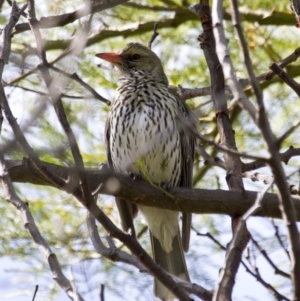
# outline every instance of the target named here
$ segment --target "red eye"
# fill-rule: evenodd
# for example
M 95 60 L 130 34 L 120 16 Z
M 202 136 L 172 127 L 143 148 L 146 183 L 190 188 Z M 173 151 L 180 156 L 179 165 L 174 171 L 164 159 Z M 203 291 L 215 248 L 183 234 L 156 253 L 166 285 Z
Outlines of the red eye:
M 132 60 L 136 61 L 140 59 L 141 56 L 138 54 L 134 54 L 131 56 Z

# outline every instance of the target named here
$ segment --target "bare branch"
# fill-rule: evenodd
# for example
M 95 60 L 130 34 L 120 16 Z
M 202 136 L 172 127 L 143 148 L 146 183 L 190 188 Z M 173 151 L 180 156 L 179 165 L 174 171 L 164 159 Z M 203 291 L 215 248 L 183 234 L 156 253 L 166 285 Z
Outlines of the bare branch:
M 87 224 L 90 236 L 95 249 L 100 255 L 109 259 L 116 262 L 123 262 L 131 265 L 134 266 L 142 272 L 147 272 L 147 270 L 140 262 L 136 256 L 126 253 L 123 251 L 115 247 L 115 246 L 107 248 L 103 243 L 96 228 L 95 219 L 91 214 L 92 213 L 88 213 L 87 216 Z
M 259 251 L 266 260 L 272 267 L 274 270 L 275 274 L 277 274 L 289 279 L 291 279 L 291 278 L 290 274 L 287 273 L 278 268 L 269 256 L 267 252 L 263 249 L 262 248 L 256 240 L 251 235 L 251 240 Z
M 50 248 L 42 236 L 36 225 L 29 209 L 28 204 L 24 203 L 16 194 L 14 190 L 6 169 L 3 154 L 0 154 L 0 179 L 2 183 L 5 193 L 7 201 L 14 205 L 19 212 L 21 213 L 25 228 L 28 230 L 33 240 L 39 248 L 40 252 L 42 253 L 50 268 L 52 272 L 54 279 L 58 284 L 67 294 L 67 295 L 73 299 L 75 299 L 75 294 L 78 300 L 83 301 L 83 298 L 77 293 L 73 291 L 72 286 L 68 279 L 67 279 L 63 273 L 59 263 L 55 255 Z
M 217 245 L 224 251 L 226 251 L 226 247 L 222 245 L 219 241 L 212 236 L 209 232 L 205 233 L 201 233 L 197 231 L 193 226 L 192 228 L 196 233 L 198 236 L 202 236 L 207 237 L 211 240 Z
M 183 100 L 185 100 L 201 96 L 207 96 L 212 94 L 211 91 L 211 87 L 194 88 L 192 89 L 179 86 L 179 87 L 181 91 L 181 96 Z M 283 68 L 294 62 L 299 58 L 300 54 L 300 47 L 294 51 L 294 52 L 283 59 L 278 63 L 276 64 L 280 67 Z M 265 81 L 271 81 L 276 74 L 276 73 L 272 71 L 268 71 L 256 76 L 256 80 L 261 83 Z M 250 84 L 250 80 L 247 78 L 242 78 L 244 79 L 239 79 L 238 81 L 241 85 L 243 89 L 247 89 Z M 231 92 L 229 91 L 231 91 L 229 87 L 230 86 L 225 85 L 225 91 Z
M 18 7 L 16 3 L 13 3 L 10 17 L 8 22 L 3 29 L 1 33 L 2 38 L 0 50 L 0 56 L 1 60 L 3 60 L 4 64 L 8 63 L 8 60 L 10 52 L 11 43 L 10 42 L 10 35 L 15 25 L 18 21 L 20 16 L 24 11 L 28 5 L 24 5 L 20 10 Z M 2 68 L 1 73 L 4 72 Z M 3 66 L 0 67 L 3 68 Z
M 216 51 L 218 55 L 221 65 L 222 65 L 225 78 L 235 99 L 243 109 L 245 109 L 254 120 L 256 120 L 257 111 L 253 104 L 249 101 L 237 79 L 236 74 L 235 76 L 233 65 L 230 57 L 226 39 L 223 26 L 223 10 L 222 1 L 214 1 L 212 8 L 213 28 L 214 34 L 216 41 Z
M 206 301 L 210 301 L 212 300 L 213 292 L 206 289 L 194 283 L 186 282 L 179 278 L 176 279 L 179 286 L 186 290 L 189 294 L 193 294 L 202 299 L 200 300 Z
M 104 296 L 105 285 L 104 284 L 100 284 L 100 301 L 105 301 L 105 294 Z
M 186 88 L 179 86 L 181 93 L 181 98 L 184 100 L 191 99 L 196 97 L 203 96 L 211 95 L 211 87 L 195 88 L 194 89 Z
M 237 250 L 242 253 L 244 249 L 240 249 L 240 245 L 244 240 L 243 235 L 244 237 L 245 233 L 243 229 L 246 223 L 246 219 L 252 215 L 256 212 L 261 209 L 262 200 L 265 194 L 271 185 L 268 185 L 262 193 L 257 193 L 257 196 L 255 202 L 252 207 L 250 207 L 248 211 L 240 218 L 232 239 L 230 243 L 226 253 L 226 257 L 223 268 L 221 269 L 219 279 L 219 283 L 215 292 L 213 300 L 219 300 L 224 297 L 227 283 L 231 283 L 231 279 L 232 277 L 231 273 L 232 269 L 232 265 L 238 265 L 239 263 L 236 258 L 236 254 Z
M 76 73 L 70 74 L 50 64 L 48 64 L 48 67 L 57 72 L 65 76 L 66 77 L 75 81 L 78 83 L 87 90 L 97 99 L 103 102 L 108 105 L 110 105 L 110 101 L 102 96 L 94 89 L 80 78 Z
M 204 164 L 206 164 L 212 166 L 217 166 L 223 169 L 226 169 L 225 164 L 220 158 L 216 157 L 212 157 L 199 145 L 195 147 L 196 152 L 204 159 Z
M 94 13 L 98 12 L 114 7 L 123 3 L 127 2 L 129 0 L 112 0 L 108 1 L 104 1 L 94 4 L 91 9 L 90 5 L 86 5 L 82 8 L 74 12 L 61 15 L 41 18 L 41 20 L 36 22 L 36 26 L 40 28 L 51 28 L 66 25 L 75 21 L 83 17 L 88 15 L 92 12 Z M 11 34 L 15 34 L 30 30 L 30 23 L 23 23 L 15 26 L 15 30 Z
M 17 140 L 20 145 L 30 158 L 37 170 L 38 170 L 55 186 L 62 186 L 65 184 L 61 180 L 53 174 L 50 174 L 45 170 L 41 168 L 39 159 L 35 152 L 32 149 L 28 143 L 24 135 L 12 113 L 7 100 L 3 85 L 1 80 L 0 82 L 0 105 L 2 110 L 3 110 L 7 120 L 12 129 Z M 10 43 L 10 35 L 6 32 L 7 28 L 11 30 L 13 25 L 11 20 L 16 23 L 20 15 L 21 9 L 20 11 L 14 1 L 12 9 L 12 13 L 8 25 L 3 30 L 7 33 L 3 37 L 4 40 L 2 42 L 3 45 Z M 10 47 L 5 47 L 5 51 L 2 51 L 0 58 L 0 78 L 2 78 L 5 60 L 9 55 L 10 51 Z
M 243 261 L 242 264 L 245 268 L 248 273 L 250 274 L 261 284 L 279 301 L 289 301 L 291 300 L 281 294 L 270 284 L 264 280 L 261 276 L 258 268 L 257 267 L 253 267 L 254 271 L 252 271 Z
M 192 11 L 196 13 L 202 23 L 203 33 L 199 38 L 206 60 L 209 70 L 211 79 L 212 95 L 217 125 L 222 147 L 236 151 L 237 149 L 233 130 L 230 122 L 225 91 L 224 76 L 222 68 L 220 68 L 220 62 L 216 52 L 216 48 L 223 47 L 227 44 L 219 45 L 213 34 L 213 27 L 210 10 L 208 5 L 208 1 L 202 0 L 200 3 L 191 7 Z M 234 260 L 229 262 L 225 270 L 224 274 L 220 276 L 220 281 L 218 287 L 214 293 L 213 300 L 231 300 L 235 276 L 238 270 L 239 265 L 242 258 L 242 253 L 248 242 L 249 236 L 246 223 L 243 223 L 240 231 L 244 233 L 235 242 L 235 248 L 232 250 L 228 250 L 230 256 L 233 256 Z M 224 161 L 226 169 L 226 178 L 227 184 L 230 190 L 239 191 L 244 191 L 242 176 L 242 160 L 231 152 L 224 151 Z M 255 114 L 255 109 L 251 103 L 245 97 L 241 102 L 251 114 Z M 232 217 L 232 228 L 238 219 L 238 216 Z M 236 99 L 239 101 L 242 99 Z
M 291 77 L 280 67 L 275 63 L 271 63 L 270 66 L 269 66 L 272 71 L 283 81 L 295 91 L 298 96 L 300 96 L 300 85 Z
M 294 157 L 300 155 L 300 148 L 295 148 L 291 146 L 288 150 L 283 153 L 281 153 L 279 154 L 281 161 L 285 163 L 286 164 L 288 164 L 289 160 Z M 245 172 L 261 168 L 266 166 L 266 164 L 265 162 L 261 160 L 258 160 L 256 161 L 251 162 L 247 163 L 243 163 L 243 172 Z
M 86 175 L 84 171 L 84 164 L 73 132 L 67 119 L 60 97 L 59 93 L 53 89 L 52 85 L 53 81 L 50 74 L 46 57 L 46 53 L 42 41 L 35 14 L 34 4 L 34 0 L 28 0 L 29 22 L 31 28 L 36 38 L 38 52 L 41 63 L 39 67 L 40 70 L 49 92 L 58 118 L 67 136 L 76 167 L 75 172 L 78 177 L 81 194 L 76 193 L 75 195 L 80 202 L 86 207 L 111 236 L 117 238 L 127 246 L 134 254 L 138 255 L 141 261 L 155 277 L 161 281 L 171 292 L 181 300 L 191 301 L 191 300 L 183 289 L 177 286 L 172 278 L 156 264 L 155 264 L 151 258 L 139 244 L 135 238 L 126 234 L 115 226 L 111 221 L 96 204 L 90 191 L 90 187 L 87 181 Z M 84 46 L 85 43 L 81 41 L 80 45 Z
M 299 27 L 300 25 L 300 2 L 297 0 L 293 0 L 289 1 L 291 2 L 291 7 L 294 12 L 296 18 L 297 24 L 296 22 L 296 27 Z
M 33 301 L 35 300 L 36 295 L 38 291 L 39 286 L 37 285 L 36 285 L 34 293 L 32 300 Z
M 286 301 L 290 300 L 280 294 L 275 288 L 265 281 L 262 278 L 259 273 L 256 272 L 259 270 L 255 269 L 254 268 L 255 271 L 250 270 L 250 269 L 244 261 L 241 261 L 241 263 L 249 274 L 250 274 L 260 283 L 274 295 L 277 299 L 278 300 L 288 300 Z M 221 244 L 218 240 L 209 233 L 205 233 L 205 234 L 200 233 L 196 230 L 193 227 L 193 229 L 196 233 L 198 235 L 207 237 L 223 250 L 226 251 L 226 247 Z M 248 257 L 248 261 L 250 262 L 249 259 Z
M 133 202 L 137 204 L 172 210 L 185 212 L 204 213 L 226 214 L 234 216 L 243 215 L 253 204 L 256 197 L 256 193 L 252 191 L 244 191 L 244 192 L 220 190 L 194 189 L 179 187 L 171 187 L 169 193 L 173 195 L 172 198 L 151 186 L 148 182 L 140 179 L 133 179 L 130 177 L 118 174 L 107 168 L 103 168 L 100 170 L 96 169 L 86 170 L 85 173 L 92 192 L 99 188 L 99 193 L 110 195 Z M 54 186 L 49 180 L 38 172 L 30 160 L 23 159 L 25 161 L 6 161 L 11 179 L 15 182 L 24 183 L 30 183 L 39 185 Z M 255 216 L 261 216 L 277 218 L 281 218 L 280 210 L 278 207 L 278 196 L 268 192 L 264 197 L 261 210 Z M 44 169 L 49 169 L 49 172 L 54 173 L 64 182 L 68 181 L 72 183 L 77 181 L 73 179 L 74 175 L 73 168 L 69 168 L 40 161 Z M 296 217 L 300 222 L 300 197 L 293 196 Z M 73 192 L 66 185 L 58 188 L 68 192 Z M 73 186 L 73 189 L 78 189 Z
M 272 224 L 275 230 L 275 236 L 277 239 L 281 247 L 282 247 L 286 254 L 289 260 L 291 259 L 290 253 L 289 251 L 283 242 L 279 233 L 279 228 L 275 223 L 273 219 L 271 219 Z
M 78 177 L 80 185 L 80 196 L 82 193 L 84 204 L 86 205 L 94 201 L 93 200 L 89 190 L 85 175 L 81 170 L 84 170 L 84 166 L 80 152 L 73 132 L 67 119 L 60 96 L 59 92 L 55 88 L 53 84 L 53 80 L 51 76 L 48 68 L 48 64 L 44 48 L 44 44 L 39 30 L 35 12 L 35 5 L 34 0 L 28 0 L 28 7 L 29 23 L 36 40 L 37 47 L 38 51 L 38 55 L 41 63 L 39 66 L 39 70 L 40 70 L 45 83 L 52 100 L 54 108 L 61 125 L 65 132 L 68 139 L 72 154 L 75 162 L 76 169 L 75 171 Z M 82 36 L 80 33 L 80 46 L 84 47 L 85 42 L 82 40 Z M 80 47 L 77 47 L 75 51 L 80 51 Z M 78 195 L 78 191 L 76 194 Z
M 157 31 L 158 25 L 158 23 L 155 23 L 154 26 L 153 33 L 150 40 L 149 39 L 148 47 L 150 50 L 154 41 L 157 37 L 159 34 Z
M 284 133 L 278 138 L 277 139 L 277 144 L 280 146 L 283 141 L 295 131 L 300 125 L 300 120 L 297 121 L 292 123 L 294 124 Z
M 244 56 L 246 68 L 257 100 L 258 108 L 258 114 L 257 123 L 268 146 L 268 149 L 271 157 L 270 164 L 274 177 L 276 183 L 279 190 L 282 214 L 288 230 L 288 234 L 291 245 L 292 253 L 291 259 L 293 287 L 294 293 L 293 299 L 300 299 L 300 245 L 299 234 L 294 211 L 294 204 L 293 204 L 288 186 L 285 180 L 285 174 L 281 162 L 280 157 L 276 143 L 276 139 L 272 131 L 266 114 L 266 110 L 264 105 L 262 93 L 254 74 L 246 41 L 242 30 L 240 26 L 240 18 L 237 1 L 235 0 L 231 0 L 233 11 L 233 22 L 237 27 L 237 31 Z

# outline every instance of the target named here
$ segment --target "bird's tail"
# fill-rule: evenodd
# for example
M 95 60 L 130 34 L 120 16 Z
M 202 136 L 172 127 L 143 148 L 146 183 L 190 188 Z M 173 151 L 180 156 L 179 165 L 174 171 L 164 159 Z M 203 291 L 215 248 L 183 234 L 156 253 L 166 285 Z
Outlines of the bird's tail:
M 164 251 L 158 239 L 155 238 L 150 231 L 151 242 L 152 248 L 153 257 L 154 261 L 158 264 L 165 270 L 169 273 L 184 280 L 189 281 L 189 275 L 187 269 L 180 236 L 179 229 L 177 235 L 173 239 L 172 247 L 173 247 L 172 251 L 168 252 Z M 161 300 L 166 301 L 174 300 L 174 295 L 159 281 L 155 277 L 154 284 L 154 292 L 155 296 Z

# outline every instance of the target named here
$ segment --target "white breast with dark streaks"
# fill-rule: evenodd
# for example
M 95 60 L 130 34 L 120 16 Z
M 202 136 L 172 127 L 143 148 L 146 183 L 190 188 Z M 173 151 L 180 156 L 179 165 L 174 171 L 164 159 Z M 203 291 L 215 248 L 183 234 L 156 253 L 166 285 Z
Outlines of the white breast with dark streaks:
M 110 118 L 111 122 L 110 127 L 110 143 L 111 155 L 115 170 L 122 173 L 126 172 L 130 172 L 138 174 L 143 173 L 152 181 L 156 183 L 167 182 L 173 185 L 177 185 L 179 181 L 182 158 L 181 152 L 179 132 L 177 128 L 175 119 L 178 111 L 175 97 L 169 93 L 167 87 L 153 79 L 147 77 L 147 81 L 139 75 L 139 79 L 135 78 L 133 82 L 123 78 L 117 92 L 115 99 L 112 104 L 110 114 L 116 118 Z M 163 248 L 167 251 L 171 251 L 172 247 L 172 239 L 177 234 L 178 226 L 178 213 L 172 211 L 159 209 L 151 207 L 139 206 L 139 208 L 143 214 L 153 235 L 161 242 Z M 138 168 L 137 163 L 140 160 L 143 171 Z

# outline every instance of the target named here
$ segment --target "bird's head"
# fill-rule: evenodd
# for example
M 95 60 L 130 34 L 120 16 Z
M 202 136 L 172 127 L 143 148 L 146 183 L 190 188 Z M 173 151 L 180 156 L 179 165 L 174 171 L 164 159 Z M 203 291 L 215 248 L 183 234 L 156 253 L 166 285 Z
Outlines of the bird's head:
M 149 73 L 158 80 L 168 85 L 168 81 L 162 66 L 161 61 L 155 53 L 151 50 L 145 46 L 139 43 L 129 43 L 122 49 L 117 53 L 100 53 L 96 54 L 96 56 L 109 62 L 116 66 L 120 73 L 125 76 L 129 75 L 133 72 L 138 71 L 143 71 Z

